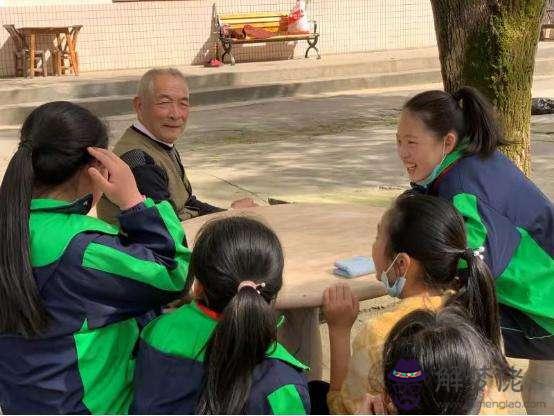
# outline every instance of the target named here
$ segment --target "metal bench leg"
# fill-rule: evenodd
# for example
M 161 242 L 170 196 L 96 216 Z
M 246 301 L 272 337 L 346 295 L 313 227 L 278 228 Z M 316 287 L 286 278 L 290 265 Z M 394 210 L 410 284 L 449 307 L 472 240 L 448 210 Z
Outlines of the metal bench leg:
M 221 61 L 224 62 L 226 54 L 227 55 L 229 55 L 231 60 L 231 65 L 235 65 L 235 59 L 231 51 L 232 48 L 232 44 L 229 42 L 222 42 L 222 47 L 223 45 L 224 52 L 222 56 Z
M 316 45 L 319 37 L 316 37 L 316 38 L 312 40 L 308 39 L 307 41 L 309 45 L 309 46 L 306 51 L 305 56 L 305 58 L 308 58 L 309 51 L 312 49 L 314 49 L 315 50 L 317 55 L 317 59 L 321 59 L 321 56 L 318 49 Z

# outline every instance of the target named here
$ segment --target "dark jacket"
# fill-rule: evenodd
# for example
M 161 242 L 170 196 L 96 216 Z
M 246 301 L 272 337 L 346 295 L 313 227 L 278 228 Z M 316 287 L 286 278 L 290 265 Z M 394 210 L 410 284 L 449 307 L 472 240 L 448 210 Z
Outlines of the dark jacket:
M 139 348 L 135 378 L 135 397 L 131 412 L 139 414 L 194 414 L 204 374 L 204 348 L 217 324 L 216 318 L 213 312 L 194 301 L 149 323 L 142 333 Z M 245 414 L 310 414 L 310 403 L 307 382 L 303 372 L 308 368 L 294 358 L 282 345 L 276 343 L 267 351 L 267 358 L 254 369 L 251 390 L 245 409 Z
M 72 204 L 52 199 L 34 199 L 31 203 L 30 226 L 30 249 L 33 272 L 41 299 L 49 318 L 48 330 L 42 335 L 28 340 L 16 334 L 0 333 L 0 406 L 4 413 L 127 413 L 131 402 L 134 365 L 133 353 L 139 334 L 136 318 L 177 298 L 185 288 L 190 252 L 182 243 L 185 234 L 169 202 L 156 203 L 148 200 L 122 213 L 119 218 L 123 234 L 115 227 L 87 215 L 92 199 L 84 198 Z
M 133 125 L 126 131 L 114 147 L 113 151 L 127 163 L 133 172 L 139 191 L 144 195 L 156 201 L 169 200 L 179 218 L 183 221 L 198 216 L 224 210 L 198 200 L 194 194 L 190 183 L 188 179 L 179 154 L 175 146 L 169 146 L 154 140 Z M 119 208 L 105 197 L 100 200 L 97 208 L 98 216 L 109 223 L 116 224 Z
M 451 201 L 463 217 L 466 225 L 469 248 L 485 247 L 484 258 L 496 280 L 496 289 L 499 302 L 522 312 L 550 334 L 554 334 L 554 253 L 554 205 L 503 153 L 496 151 L 489 157 L 484 158 L 474 155 L 466 157 L 460 147 L 446 157 L 441 166 L 441 174 L 426 188 L 414 186 L 416 191 L 438 196 Z

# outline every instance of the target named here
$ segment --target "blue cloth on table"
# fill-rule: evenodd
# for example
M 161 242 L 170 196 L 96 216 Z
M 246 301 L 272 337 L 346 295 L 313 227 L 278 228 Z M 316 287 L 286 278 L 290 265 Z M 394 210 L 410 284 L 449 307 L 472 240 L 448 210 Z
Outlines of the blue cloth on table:
M 333 271 L 334 274 L 344 277 L 355 277 L 370 274 L 375 272 L 375 266 L 372 258 L 363 256 L 357 256 L 352 258 L 340 260 L 335 262 L 335 268 Z

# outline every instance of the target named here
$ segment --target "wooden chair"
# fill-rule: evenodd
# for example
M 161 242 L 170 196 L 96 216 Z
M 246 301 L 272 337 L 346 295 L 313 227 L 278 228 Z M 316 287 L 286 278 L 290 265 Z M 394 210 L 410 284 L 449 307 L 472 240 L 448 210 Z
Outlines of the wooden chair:
M 540 39 L 541 41 L 548 40 L 551 38 L 546 36 L 546 30 L 549 29 L 554 29 L 554 9 L 547 9 L 545 13 L 545 17 L 542 24 L 541 23 L 540 34 Z
M 3 25 L 10 35 L 11 38 L 14 43 L 14 52 L 15 72 L 16 76 L 28 76 L 28 70 L 27 59 L 33 59 L 33 68 L 35 73 L 40 73 L 44 76 L 47 76 L 47 70 L 45 52 L 44 50 L 35 50 L 34 57 L 29 57 L 29 48 L 25 38 L 21 33 L 20 34 L 12 23 L 7 25 Z M 40 61 L 40 66 L 37 65 Z
M 77 25 L 71 27 L 68 34 L 64 36 L 61 34 L 57 35 L 56 39 L 57 47 L 53 52 L 53 60 L 56 74 L 58 75 L 65 74 L 67 70 L 70 74 L 72 71 L 74 75 L 79 75 L 79 61 L 78 54 L 76 50 L 77 37 L 83 25 Z M 74 57 L 71 56 L 72 49 L 74 52 Z M 72 47 L 70 47 L 70 42 L 72 42 Z

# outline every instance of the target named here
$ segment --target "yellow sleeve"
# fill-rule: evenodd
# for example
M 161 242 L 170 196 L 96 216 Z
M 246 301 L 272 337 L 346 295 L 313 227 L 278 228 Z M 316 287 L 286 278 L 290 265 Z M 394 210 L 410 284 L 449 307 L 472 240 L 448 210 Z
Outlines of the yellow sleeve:
M 354 339 L 352 347 L 352 353 L 346 378 L 340 391 L 329 391 L 327 398 L 328 408 L 332 414 L 355 414 L 366 392 L 375 395 L 385 391 L 383 377 L 383 364 L 382 359 L 384 344 L 390 331 L 398 321 L 412 311 L 420 308 L 439 309 L 443 302 L 442 296 L 429 297 L 415 297 L 402 300 L 392 307 L 390 311 L 369 320 Z
M 346 379 L 340 391 L 329 391 L 327 398 L 328 406 L 331 414 L 352 414 L 356 412 L 361 401 L 367 392 L 372 392 L 372 387 L 381 385 L 382 371 L 380 370 L 382 349 L 384 340 L 381 336 L 377 336 L 371 320 L 362 329 L 355 338 L 352 346 L 353 350 Z

